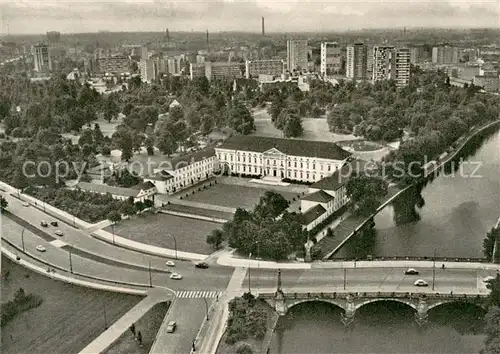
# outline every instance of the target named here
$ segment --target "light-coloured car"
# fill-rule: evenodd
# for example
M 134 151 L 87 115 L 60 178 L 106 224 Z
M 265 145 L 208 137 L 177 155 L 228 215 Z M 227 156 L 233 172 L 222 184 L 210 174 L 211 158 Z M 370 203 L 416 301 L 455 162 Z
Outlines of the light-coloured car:
M 44 246 L 40 245 L 36 246 L 37 251 L 41 252 L 45 252 L 46 250 Z
M 496 279 L 494 276 L 485 276 L 487 277 L 483 278 L 483 282 L 487 283 L 492 281 Z
M 183 279 L 182 278 L 182 275 L 181 275 L 177 273 L 173 273 L 170 275 L 170 279 L 179 280 Z
M 56 230 L 54 233 L 59 236 L 63 236 L 63 232 L 59 230 Z
M 168 261 L 167 260 L 166 265 L 170 267 L 175 267 L 175 263 L 172 261 Z
M 22 204 L 24 207 L 28 207 L 31 205 L 27 202 L 23 202 Z
M 169 323 L 168 321 L 166 332 L 169 333 L 173 333 L 175 331 L 176 327 L 176 322 L 174 321 L 170 321 Z
M 419 279 L 414 282 L 414 286 L 421 287 L 427 287 L 428 285 L 428 284 L 425 280 L 421 279 Z

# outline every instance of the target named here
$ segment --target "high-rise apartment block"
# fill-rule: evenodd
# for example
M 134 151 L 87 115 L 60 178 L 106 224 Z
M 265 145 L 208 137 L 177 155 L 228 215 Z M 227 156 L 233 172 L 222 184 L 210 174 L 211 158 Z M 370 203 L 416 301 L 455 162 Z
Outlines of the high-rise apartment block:
M 141 60 L 148 60 L 149 58 L 149 51 L 147 46 L 142 46 L 141 49 Z
M 256 60 L 246 61 L 245 69 L 245 74 L 246 78 L 252 78 L 259 77 L 259 75 L 266 75 L 279 76 L 283 74 L 284 70 L 284 64 L 283 60 L 277 59 L 272 59 L 268 60 Z
M 139 63 L 139 67 L 142 81 L 145 82 L 151 83 L 156 77 L 156 68 L 155 61 L 150 59 L 141 59 Z
M 34 61 L 34 70 L 37 72 L 47 72 L 52 71 L 52 62 L 50 50 L 50 46 L 43 44 L 38 44 L 33 46 L 32 50 Z
M 222 62 L 204 62 L 206 63 L 194 64 L 190 64 L 190 78 L 193 79 L 197 77 L 205 76 L 209 81 L 216 79 L 232 78 L 242 78 L 244 71 L 244 64 L 237 62 L 232 63 Z
M 307 71 L 308 67 L 308 40 L 287 40 L 287 70 L 291 72 L 295 70 L 302 71 Z
M 111 57 L 99 58 L 96 60 L 98 69 L 101 73 L 107 73 L 118 74 L 130 72 L 130 58 L 123 56 L 114 56 L 116 57 Z
M 49 43 L 49 45 L 57 45 L 60 41 L 60 32 L 56 31 L 50 31 L 46 33 L 47 39 Z
M 321 59 L 320 69 L 320 73 L 324 76 L 330 76 L 334 74 L 338 74 L 340 71 L 342 66 L 342 62 L 341 49 L 337 42 L 322 42 L 321 45 L 320 59 Z
M 409 84 L 410 76 L 410 52 L 408 48 L 396 48 L 392 46 L 375 46 L 373 49 L 373 69 L 372 82 L 384 80 L 393 80 L 396 82 L 396 86 L 401 87 L 407 86 Z
M 432 47 L 432 63 L 439 64 L 458 64 L 460 56 L 459 53 L 459 48 L 455 47 L 445 46 L 438 47 Z
M 346 53 L 346 77 L 355 80 L 363 80 L 367 79 L 368 65 L 368 56 L 367 47 L 362 43 L 356 43 L 353 45 L 347 46 Z

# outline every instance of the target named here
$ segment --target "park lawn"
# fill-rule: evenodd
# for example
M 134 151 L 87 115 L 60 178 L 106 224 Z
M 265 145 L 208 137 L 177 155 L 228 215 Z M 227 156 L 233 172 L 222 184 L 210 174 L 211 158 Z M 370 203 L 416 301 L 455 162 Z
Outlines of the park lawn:
M 116 235 L 146 244 L 165 248 L 174 249 L 174 241 L 172 237 L 168 236 L 168 232 L 176 238 L 177 250 L 202 254 L 209 254 L 214 251 L 206 242 L 206 237 L 211 231 L 222 227 L 222 224 L 178 216 L 163 214 L 144 214 L 142 215 L 133 217 L 129 220 L 124 220 L 117 224 L 114 228 Z M 112 228 L 107 226 L 106 231 L 112 232 Z
M 208 217 L 216 218 L 226 220 L 232 220 L 233 216 L 232 213 L 214 210 L 195 207 L 185 205 L 177 204 L 173 204 L 171 203 L 164 206 L 163 209 L 165 210 L 184 213 L 201 216 Z
M 253 187 L 249 187 L 237 185 L 221 184 L 217 184 L 209 188 L 198 191 L 185 198 L 188 200 L 209 204 L 237 208 L 244 208 L 251 211 L 259 201 L 260 197 L 262 197 L 268 189 Z M 297 193 L 289 192 L 282 192 L 278 192 L 286 199 L 291 201 L 293 197 L 296 197 Z
M 354 140 L 361 139 L 360 137 L 356 137 L 352 135 L 338 134 L 330 132 L 326 118 L 325 116 L 320 118 L 302 118 L 302 124 L 304 131 L 304 135 L 298 139 L 317 141 L 325 141 L 334 142 L 346 140 Z M 274 127 L 270 116 L 265 109 L 261 110 L 259 109 L 253 113 L 256 130 L 253 134 L 254 135 L 270 137 L 282 138 L 283 136 L 281 131 Z
M 135 340 L 132 333 L 129 329 L 124 333 L 120 337 L 110 348 L 102 353 L 107 354 L 148 354 L 154 342 L 159 329 L 166 316 L 169 306 L 169 302 L 163 302 L 156 305 L 151 309 L 140 319 L 135 323 L 136 333 L 141 331 L 143 346 L 141 347 L 138 341 Z
M 142 298 L 138 296 L 127 295 L 90 289 L 69 284 L 54 280 L 26 269 L 12 262 L 4 257 L 2 261 L 2 275 L 9 269 L 10 273 L 7 281 L 2 278 L 2 303 L 12 299 L 16 291 L 21 287 L 28 293 L 38 295 L 43 299 L 43 303 L 38 307 L 19 314 L 2 328 L 1 339 L 1 350 L 2 354 L 37 353 L 43 354 L 50 353 L 59 354 L 78 353 L 105 330 L 104 307 L 106 312 L 106 320 L 108 327 L 139 302 Z

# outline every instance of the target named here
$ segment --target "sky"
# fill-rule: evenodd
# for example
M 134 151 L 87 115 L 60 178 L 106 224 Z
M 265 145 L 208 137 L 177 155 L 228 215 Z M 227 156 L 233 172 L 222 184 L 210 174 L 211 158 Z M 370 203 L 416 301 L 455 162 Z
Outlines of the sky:
M 434 27 L 443 28 L 470 28 L 485 27 L 500 28 L 500 0 L 352 0 L 348 1 L 328 0 L 137 0 L 0 0 L 0 27 L 2 34 L 26 34 L 43 33 L 52 30 L 69 33 L 96 32 L 102 30 L 132 32 L 146 31 L 163 32 L 167 27 L 171 32 L 182 31 L 242 31 L 261 32 L 261 17 L 265 17 L 266 32 L 316 32 L 370 28 Z

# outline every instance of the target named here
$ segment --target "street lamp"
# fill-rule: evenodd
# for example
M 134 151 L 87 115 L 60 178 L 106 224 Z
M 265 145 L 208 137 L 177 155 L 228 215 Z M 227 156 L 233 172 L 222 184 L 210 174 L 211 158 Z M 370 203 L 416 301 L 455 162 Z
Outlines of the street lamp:
M 108 329 L 107 322 L 106 309 L 105 302 L 103 302 L 103 311 L 104 317 L 105 329 Z
M 248 262 L 248 290 L 250 294 L 251 292 L 251 274 L 250 259 L 252 255 L 252 253 L 249 253 L 248 260 L 249 264 Z
M 150 287 L 152 287 L 152 281 L 151 266 L 151 261 L 149 261 L 149 265 L 148 269 L 149 273 L 149 279 Z
M 113 221 L 112 226 L 112 242 L 114 246 L 115 244 L 115 230 L 114 228 L 115 224 Z
M 344 268 L 344 274 L 343 285 L 343 289 L 346 290 L 346 276 L 347 270 L 348 269 Z
M 433 262 L 433 275 L 432 286 L 432 290 L 436 289 L 435 288 L 435 270 L 436 254 L 436 249 L 434 249 Z
M 176 240 L 175 236 L 172 236 L 174 235 L 168 233 L 167 235 L 171 236 L 172 237 L 174 241 L 175 257 L 176 261 L 178 259 L 177 250 Z
M 72 275 L 73 273 L 72 258 L 71 246 L 69 249 L 69 259 L 70 271 Z
M 25 249 L 24 238 L 24 234 L 25 228 L 22 229 L 21 237 L 22 243 L 22 247 L 23 253 L 25 253 Z

